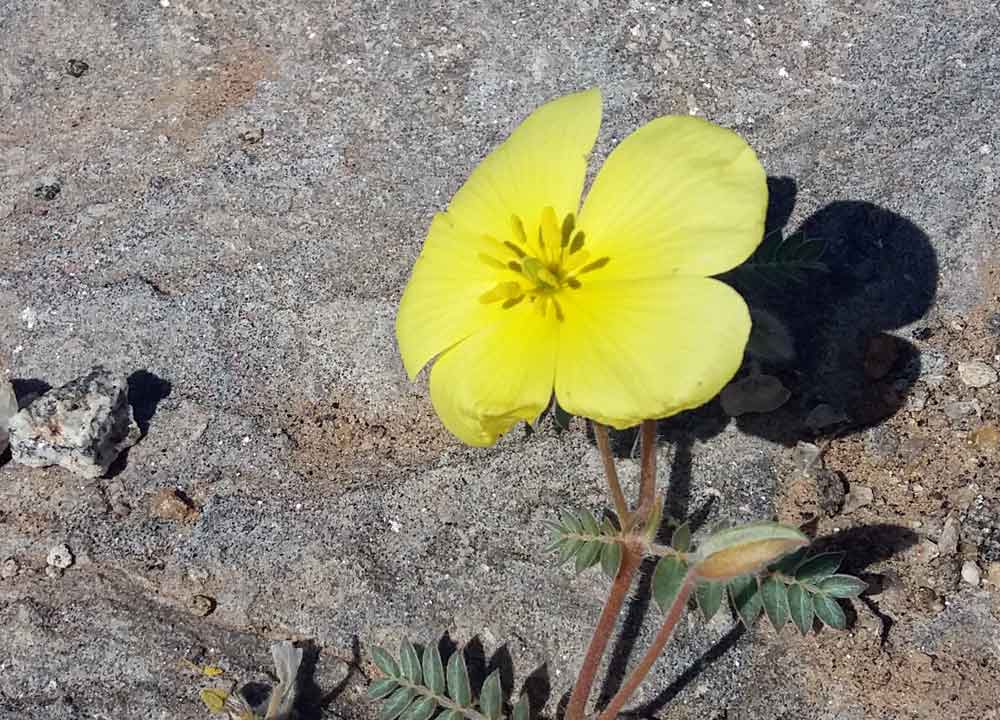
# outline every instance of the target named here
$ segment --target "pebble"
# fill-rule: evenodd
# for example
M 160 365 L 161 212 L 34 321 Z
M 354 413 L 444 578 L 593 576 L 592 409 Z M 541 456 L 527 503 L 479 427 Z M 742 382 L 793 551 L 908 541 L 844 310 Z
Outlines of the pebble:
M 16 577 L 20 570 L 20 566 L 18 562 L 15 558 L 11 557 L 4 560 L 4 561 L 0 567 L 0 578 L 5 579 L 10 579 Z
M 874 494 L 872 488 L 862 485 L 853 485 L 846 495 L 843 506 L 843 514 L 849 514 L 861 508 L 870 504 L 874 499 Z
M 69 75 L 78 78 L 84 75 L 89 69 L 89 64 L 82 60 L 76 59 L 68 59 L 66 66 L 66 70 Z
M 906 397 L 906 409 L 911 412 L 918 412 L 924 409 L 927 403 L 928 398 L 928 394 L 925 390 L 919 389 L 913 389 Z
M 996 588 L 1000 588 L 1000 562 L 993 562 L 988 565 L 986 580 Z
M 246 130 L 240 134 L 240 139 L 247 144 L 257 144 L 264 138 L 264 129 L 259 127 L 254 129 Z
M 997 371 L 989 365 L 984 362 L 977 360 L 958 363 L 958 376 L 965 385 L 975 388 L 982 388 L 997 382 L 998 378 Z
M 980 583 L 981 575 L 980 569 L 976 563 L 972 561 L 967 561 L 963 563 L 961 570 L 961 576 L 964 582 L 974 586 L 978 587 Z
M 950 514 L 945 522 L 937 544 L 938 552 L 943 555 L 953 555 L 958 551 L 960 535 L 960 524 L 956 514 Z
M 1000 446 L 1000 430 L 994 425 L 987 424 L 980 427 L 970 433 L 969 438 L 969 444 L 981 452 L 990 454 L 996 453 Z
M 197 594 L 192 596 L 189 602 L 189 608 L 193 615 L 204 617 L 212 613 L 216 607 L 216 601 L 207 595 Z
M 127 398 L 128 383 L 102 367 L 98 366 L 85 375 L 44 394 L 12 418 L 9 425 L 11 450 L 14 461 L 33 467 L 57 465 L 85 478 L 96 478 L 105 474 L 120 452 L 134 444 L 141 436 Z
M 845 481 L 840 473 L 823 468 L 815 472 L 818 504 L 820 509 L 830 517 L 836 516 L 844 506 L 846 497 Z
M 196 510 L 189 501 L 174 488 L 161 488 L 152 499 L 150 506 L 150 515 L 161 519 L 181 522 L 187 520 Z
M 61 544 L 51 548 L 48 553 L 47 558 L 47 564 L 61 570 L 66 569 L 73 565 L 74 561 L 74 557 L 69 547 L 65 544 Z
M 48 201 L 54 200 L 61 190 L 61 186 L 56 183 L 51 184 L 44 184 L 36 187 L 33 192 L 34 197 Z
M 915 597 L 917 604 L 923 608 L 929 610 L 936 612 L 942 611 L 945 607 L 943 601 L 938 596 L 933 589 L 925 586 L 922 586 L 917 589 Z
M 12 384 L 4 377 L 0 376 L 0 455 L 5 451 L 9 443 L 8 436 L 8 424 L 11 418 L 18 413 L 18 403 L 14 393 Z
M 735 417 L 752 413 L 767 413 L 776 410 L 786 403 L 791 395 L 790 391 L 774 376 L 762 374 L 754 374 L 731 383 L 724 388 L 720 395 L 721 404 L 724 411 L 728 416 Z
M 819 404 L 810 411 L 805 419 L 805 425 L 810 429 L 814 431 L 820 431 L 848 421 L 848 417 L 841 411 L 828 404 Z
M 958 421 L 973 416 L 978 416 L 980 412 L 979 402 L 974 401 L 953 401 L 945 404 L 943 409 L 946 416 L 953 421 Z
M 45 569 L 45 575 L 51 579 L 57 579 L 63 576 L 64 573 L 63 569 L 51 565 L 47 565 Z
M 818 468 L 823 466 L 820 460 L 822 451 L 816 444 L 808 442 L 798 442 L 793 450 L 793 461 L 796 468 L 807 475 L 813 472 Z

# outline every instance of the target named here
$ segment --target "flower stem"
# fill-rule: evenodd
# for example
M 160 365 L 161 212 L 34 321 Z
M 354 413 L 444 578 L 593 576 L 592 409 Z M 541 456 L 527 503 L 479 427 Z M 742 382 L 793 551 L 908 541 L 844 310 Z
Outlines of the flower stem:
M 635 521 L 640 524 L 645 522 L 651 511 L 655 500 L 656 484 L 656 420 L 643 420 L 641 424 L 641 471 L 638 504 L 635 513 Z
M 602 424 L 592 421 L 592 426 L 597 445 L 600 452 L 606 477 L 620 525 L 623 528 L 628 526 L 631 514 L 629 510 L 619 481 L 613 455 L 610 446 L 608 428 Z
M 689 570 L 652 644 L 622 686 L 599 716 L 597 720 L 615 720 L 625 704 L 637 689 L 653 666 L 668 642 L 676 625 L 683 614 L 689 597 L 696 584 L 696 578 L 693 570 Z
M 626 598 L 633 578 L 640 565 L 642 557 L 641 551 L 627 543 L 623 547 L 621 562 L 610 590 L 604 607 L 595 628 L 565 713 L 565 720 L 583 720 L 587 701 L 590 695 L 596 675 L 615 626 L 618 616 Z

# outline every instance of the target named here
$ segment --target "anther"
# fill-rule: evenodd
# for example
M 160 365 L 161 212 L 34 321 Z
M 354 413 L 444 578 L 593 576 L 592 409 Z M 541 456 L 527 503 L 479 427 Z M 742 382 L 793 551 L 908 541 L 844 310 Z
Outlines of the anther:
M 526 256 L 526 252 L 519 247 L 513 243 L 509 241 L 504 241 L 504 245 L 517 255 L 519 258 L 523 258 Z
M 479 259 L 486 264 L 497 269 L 507 269 L 503 262 L 485 253 L 479 253 L 478 256 Z
M 574 229 L 575 223 L 574 215 L 572 213 L 568 213 L 565 217 L 561 229 L 561 240 L 560 245 L 563 249 L 569 244 L 573 229 Z
M 514 239 L 523 246 L 527 243 L 527 237 L 522 220 L 516 215 L 511 215 L 511 223 Z
M 525 296 L 523 294 L 516 297 L 507 300 L 502 303 L 501 307 L 504 309 L 509 309 L 515 306 L 523 300 Z
M 518 273 L 522 273 L 522 268 L 521 264 L 515 261 L 508 262 L 506 267 L 513 271 Z
M 569 248 L 570 254 L 574 254 L 583 248 L 585 240 L 585 233 L 582 231 L 577 231 L 573 238 Z
M 581 267 L 577 274 L 581 274 L 605 267 L 610 261 L 610 257 L 606 256 Z

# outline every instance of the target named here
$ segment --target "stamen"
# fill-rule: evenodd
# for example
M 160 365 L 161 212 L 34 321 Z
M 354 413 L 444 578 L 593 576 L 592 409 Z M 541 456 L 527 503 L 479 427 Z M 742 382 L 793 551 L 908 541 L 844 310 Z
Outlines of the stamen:
M 511 298 L 503 302 L 501 306 L 504 309 L 509 309 L 515 306 L 523 300 L 525 296 L 523 294 L 513 298 Z
M 566 248 L 569 243 L 575 225 L 575 221 L 573 213 L 568 213 L 564 218 L 561 229 L 561 235 L 560 248 Z
M 560 284 L 559 279 L 540 262 L 537 258 L 531 257 L 524 258 L 524 269 L 529 278 L 537 285 L 543 286 L 547 289 L 553 290 L 558 289 Z
M 486 264 L 497 269 L 504 270 L 507 266 L 502 262 L 485 253 L 479 253 L 478 256 L 479 259 Z
M 511 215 L 511 224 L 514 240 L 522 245 L 527 244 L 527 237 L 522 220 L 516 215 Z
M 566 280 L 566 284 L 573 289 L 580 289 L 581 285 L 580 281 L 573 277 L 568 277 Z
M 572 240 L 569 250 L 570 254 L 574 254 L 583 248 L 585 240 L 585 233 L 582 231 L 577 231 Z
M 479 298 L 479 303 L 488 304 L 503 300 L 508 300 L 523 294 L 522 288 L 517 282 L 507 281 L 498 284 L 490 290 L 482 294 Z
M 552 302 L 554 307 L 557 320 L 561 322 L 565 320 L 561 306 L 558 301 L 554 296 Z
M 504 245 L 517 255 L 519 258 L 523 258 L 528 254 L 519 247 L 513 243 L 509 241 L 504 241 Z
M 506 267 L 513 271 L 518 273 L 522 273 L 522 268 L 521 264 L 515 261 L 509 261 Z M 503 267 L 501 264 L 501 268 Z
M 610 262 L 610 257 L 605 256 L 586 265 L 579 270 L 577 274 L 581 274 L 602 268 Z

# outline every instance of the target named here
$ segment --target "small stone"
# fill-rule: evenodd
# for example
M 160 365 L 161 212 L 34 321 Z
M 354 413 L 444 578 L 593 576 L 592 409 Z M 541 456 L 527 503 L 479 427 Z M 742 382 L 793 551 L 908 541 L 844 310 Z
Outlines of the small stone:
M 978 360 L 959 362 L 958 369 L 959 378 L 966 385 L 975 388 L 982 388 L 997 382 L 998 378 L 997 371 L 989 365 L 984 362 Z
M 127 382 L 115 377 L 103 367 L 97 367 L 87 374 L 43 395 L 10 420 L 10 441 L 14 461 L 33 467 L 59 465 L 74 473 L 87 478 L 96 478 L 105 474 L 120 452 L 134 444 L 141 435 L 127 400 Z
M 61 186 L 57 183 L 53 183 L 51 184 L 43 184 L 36 187 L 33 192 L 35 198 L 51 201 L 58 195 L 61 190 Z
M 866 346 L 863 362 L 864 373 L 869 379 L 877 380 L 886 376 L 894 366 L 899 356 L 899 347 L 897 339 L 890 335 L 880 334 L 870 338 Z
M 247 144 L 257 144 L 264 138 L 264 129 L 259 127 L 254 129 L 246 130 L 240 134 L 240 139 Z
M 945 522 L 936 547 L 941 555 L 953 555 L 958 551 L 960 535 L 960 526 L 958 518 L 953 512 L 948 517 Z
M 20 566 L 18 562 L 15 558 L 11 557 L 4 560 L 4 561 L 0 567 L 0 579 L 8 580 L 16 577 L 20 570 Z
M 192 503 L 182 494 L 174 488 L 161 488 L 153 498 L 150 505 L 150 515 L 162 519 L 182 522 L 188 519 L 196 512 Z
M 847 421 L 848 417 L 841 411 L 828 404 L 823 403 L 816 406 L 811 410 L 805 419 L 805 425 L 810 429 L 817 432 L 824 430 Z
M 815 472 L 817 491 L 817 497 L 819 508 L 830 517 L 836 516 L 844 506 L 846 497 L 846 484 L 842 474 L 823 468 Z
M 84 75 L 89 69 L 89 64 L 82 60 L 76 59 L 68 59 L 66 66 L 66 70 L 69 75 L 78 78 Z
M 63 570 L 68 568 L 74 564 L 74 557 L 69 547 L 65 543 L 52 547 L 47 554 L 47 565 Z
M 976 563 L 972 561 L 967 561 L 963 563 L 961 570 L 961 576 L 963 581 L 975 587 L 978 587 L 980 583 L 981 575 L 980 569 Z
M 983 425 L 970 433 L 969 438 L 969 444 L 983 454 L 995 454 L 1000 448 L 1000 430 L 994 425 Z
M 18 405 L 16 397 L 14 393 L 12 384 L 4 377 L 0 376 L 0 455 L 8 448 L 9 438 L 8 425 L 11 418 L 18 413 Z
M 925 408 L 928 398 L 928 393 L 924 390 L 917 388 L 915 388 L 906 395 L 906 409 L 910 412 L 920 412 Z
M 798 442 L 793 451 L 793 461 L 797 469 L 802 472 L 808 474 L 812 473 L 818 468 L 822 466 L 821 459 L 822 450 L 815 444 L 807 442 Z
M 874 494 L 872 488 L 862 485 L 852 485 L 844 500 L 843 509 L 843 514 L 849 514 L 861 508 L 870 504 L 874 499 Z
M 989 564 L 986 577 L 986 581 L 991 584 L 995 588 L 1000 588 L 1000 562 L 993 562 Z
M 939 557 L 940 553 L 937 545 L 929 539 L 923 539 L 916 548 L 916 556 L 919 561 L 924 562 L 929 562 Z
M 915 599 L 917 604 L 924 609 L 939 612 L 945 608 L 944 604 L 932 588 L 924 586 L 920 586 L 915 593 Z
M 207 595 L 197 594 L 192 596 L 189 602 L 189 608 L 193 615 L 204 617 L 212 613 L 216 607 L 216 601 Z
M 47 565 L 45 569 L 45 575 L 51 579 L 57 579 L 62 577 L 64 573 L 62 569 L 51 565 Z
M 725 413 L 733 418 L 750 413 L 767 413 L 776 410 L 786 403 L 791 395 L 790 391 L 774 376 L 760 374 L 754 374 L 745 378 L 732 382 L 724 388 L 720 395 L 722 407 Z
M 956 422 L 972 416 L 978 416 L 980 410 L 979 403 L 974 401 L 953 401 L 944 405 L 943 409 L 946 416 L 951 420 Z

